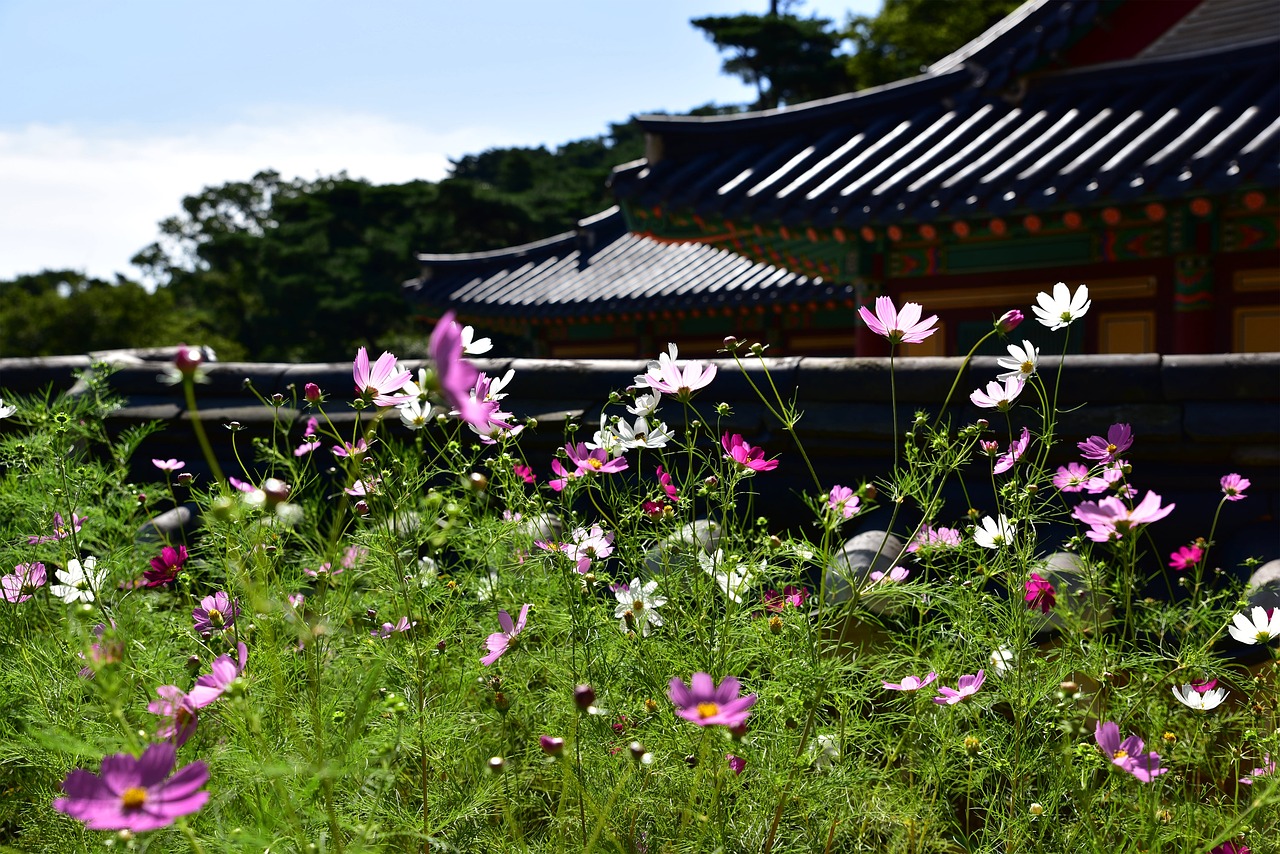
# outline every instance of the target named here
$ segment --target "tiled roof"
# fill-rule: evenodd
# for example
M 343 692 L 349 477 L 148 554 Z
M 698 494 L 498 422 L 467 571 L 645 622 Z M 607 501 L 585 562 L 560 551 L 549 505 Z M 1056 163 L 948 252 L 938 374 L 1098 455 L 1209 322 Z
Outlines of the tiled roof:
M 847 288 L 749 260 L 737 254 L 700 242 L 669 242 L 629 233 L 617 207 L 579 223 L 579 229 L 536 243 L 491 252 L 449 255 L 419 255 L 424 274 L 404 286 L 411 299 L 444 309 L 454 307 L 469 315 L 565 316 L 647 309 L 666 297 L 679 297 L 681 308 L 847 296 Z
M 1280 41 L 1280 9 L 1275 0 L 1203 0 L 1200 4 L 1140 54 L 1144 58 L 1162 58 L 1236 46 L 1258 41 Z
M 1248 186 L 1274 186 L 1280 178 L 1280 51 L 1273 41 L 1239 48 L 1160 59 L 1134 60 L 1033 77 L 1022 92 L 997 92 L 973 83 L 963 64 L 939 69 L 901 84 L 766 115 L 699 124 L 646 119 L 646 130 L 660 136 L 661 159 L 619 167 L 613 178 L 616 194 L 630 204 L 689 209 L 698 214 L 825 227 L 987 216 L 1010 211 L 1111 203 L 1222 192 Z

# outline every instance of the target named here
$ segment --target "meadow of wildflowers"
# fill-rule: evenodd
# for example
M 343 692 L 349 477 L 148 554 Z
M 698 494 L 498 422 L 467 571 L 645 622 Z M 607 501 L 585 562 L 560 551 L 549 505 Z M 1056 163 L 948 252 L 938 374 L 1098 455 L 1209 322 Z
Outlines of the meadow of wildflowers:
M 798 402 L 772 382 L 762 346 L 727 339 L 721 364 L 681 359 L 674 344 L 607 402 L 597 426 L 572 425 L 554 458 L 527 456 L 505 398 L 519 395 L 519 376 L 488 377 L 468 359 L 493 347 L 446 315 L 431 334 L 428 367 L 411 372 L 392 354 L 355 353 L 350 390 L 304 385 L 302 422 L 284 423 L 224 475 L 198 416 L 202 350 L 182 347 L 169 379 L 182 385 L 211 478 L 193 477 L 185 459 L 151 459 L 152 482 L 130 482 L 131 460 L 158 423 L 109 434 L 102 418 L 115 404 L 107 371 L 85 376 L 80 395 L 1 401 L 0 550 L 0 850 L 260 851 L 967 852 L 1280 852 L 1278 612 L 1248 605 L 1248 592 L 1211 564 L 1217 520 L 1179 520 L 1197 538 L 1171 554 L 1157 553 L 1147 532 L 1177 509 L 1142 483 L 1142 424 L 1115 423 L 1103 436 L 1058 436 L 1058 360 L 1027 341 L 1008 341 L 1000 372 L 969 396 L 991 419 L 959 424 L 947 406 L 917 414 L 889 469 L 862 483 L 828 483 L 809 461 Z M 794 440 L 785 453 L 725 428 L 716 375 L 759 361 L 765 382 L 747 377 L 774 424 Z M 896 352 L 933 335 L 936 317 L 881 296 L 861 317 Z M 771 478 L 783 466 L 810 473 L 809 524 L 789 530 L 770 525 Z M 1061 335 L 1091 307 L 1087 288 L 1059 284 L 1031 307 L 1037 322 Z M 1218 515 L 1249 498 L 1249 479 L 1223 471 Z M 964 483 L 985 485 L 977 508 L 943 500 Z M 1010 335 L 1025 318 L 1018 307 L 995 319 L 987 337 Z M 1164 600 L 1137 594 L 1172 575 Z M 1053 446 L 1077 451 L 1066 465 L 1048 464 Z M 861 524 L 880 506 L 886 531 Z

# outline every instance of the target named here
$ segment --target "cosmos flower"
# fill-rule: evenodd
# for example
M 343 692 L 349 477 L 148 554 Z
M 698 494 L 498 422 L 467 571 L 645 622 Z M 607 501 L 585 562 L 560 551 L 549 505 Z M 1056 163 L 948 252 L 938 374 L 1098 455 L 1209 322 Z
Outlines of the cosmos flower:
M 83 565 L 79 559 L 69 559 L 64 570 L 55 570 L 55 575 L 61 583 L 49 585 L 50 593 L 69 604 L 77 601 L 91 603 L 95 601 L 95 590 L 101 589 L 106 574 L 105 569 L 99 571 L 96 567 L 96 558 L 91 556 L 85 558 Z
M 1237 501 L 1242 500 L 1246 497 L 1244 493 L 1251 485 L 1251 481 L 1236 473 L 1231 473 L 1221 478 L 1220 483 L 1226 501 Z
M 1224 701 L 1228 693 L 1225 688 L 1216 688 L 1202 692 L 1199 691 L 1190 683 L 1171 688 L 1174 696 L 1182 703 L 1190 708 L 1203 711 L 1213 710 Z
M 787 585 L 781 594 L 771 588 L 764 594 L 763 603 L 767 612 L 780 613 L 789 605 L 798 609 L 802 607 L 809 595 L 807 588 Z
M 899 566 L 894 566 L 887 574 L 882 571 L 874 571 L 870 573 L 870 580 L 875 583 L 886 582 L 895 583 L 904 581 L 909 577 L 910 573 L 905 567 Z
M 59 541 L 68 537 L 74 532 L 78 533 L 82 528 L 83 524 L 87 521 L 87 517 L 78 517 L 72 514 L 72 525 L 68 527 L 60 513 L 54 513 L 53 534 L 44 536 L 33 535 L 28 537 L 28 545 L 36 545 Z
M 617 423 L 617 437 L 623 449 L 635 449 L 639 448 L 656 449 L 664 448 L 675 436 L 666 423 L 655 421 L 651 427 L 646 417 L 640 416 L 631 424 L 625 419 L 620 419 Z
M 997 519 L 987 516 L 982 519 L 980 524 L 974 531 L 974 539 L 977 544 L 985 548 L 998 549 L 1008 544 L 1016 531 L 1016 527 L 1002 514 Z
M 383 639 L 388 639 L 394 634 L 399 633 L 403 634 L 408 632 L 417 625 L 417 621 L 410 622 L 407 616 L 402 616 L 396 623 L 384 622 L 379 629 L 371 630 L 370 635 Z
M 1143 740 L 1136 735 L 1130 736 L 1121 742 L 1117 723 L 1097 721 L 1095 732 L 1095 740 L 1099 747 L 1113 764 L 1144 782 L 1149 782 L 1155 777 L 1166 773 L 1167 769 L 1159 768 L 1160 758 L 1157 752 L 1144 753 L 1145 746 Z
M 103 758 L 100 776 L 79 768 L 71 771 L 62 783 L 63 797 L 54 800 L 54 809 L 81 821 L 90 829 L 142 832 L 171 825 L 177 818 L 198 811 L 207 801 L 208 793 L 199 789 L 208 781 L 209 773 L 205 762 L 194 762 L 172 773 L 175 763 L 177 746 L 172 740 L 149 745 L 138 759 L 128 754 L 115 754 Z
M 1177 551 L 1170 554 L 1169 566 L 1177 571 L 1183 571 L 1197 565 L 1203 557 L 1203 550 L 1195 543 L 1180 547 Z
M 175 744 L 180 747 L 187 741 L 196 728 L 198 721 L 198 710 L 188 695 L 178 687 L 173 685 L 164 685 L 155 690 L 160 699 L 150 702 L 147 710 L 161 717 L 163 721 L 156 734 L 158 738 L 174 740 Z
M 1063 492 L 1073 493 L 1083 491 L 1084 485 L 1089 479 L 1089 469 L 1081 463 L 1071 462 L 1064 466 L 1060 466 L 1052 480 L 1053 485 Z
M 726 753 L 726 760 L 730 768 L 735 775 L 741 775 L 747 764 L 745 759 L 732 753 Z
M 717 549 L 713 555 L 708 555 L 699 549 L 697 556 L 701 569 L 714 579 L 718 588 L 732 601 L 741 604 L 744 592 L 754 579 L 756 571 L 747 564 L 739 562 L 734 570 L 728 567 L 729 560 L 721 549 Z
M 155 467 L 162 471 L 169 472 L 175 472 L 185 468 L 186 463 L 175 459 L 162 460 L 153 458 L 152 462 Z
M 43 564 L 39 562 L 28 564 L 19 564 L 14 567 L 14 572 L 0 577 L 0 590 L 5 601 L 15 604 L 29 600 L 34 591 L 45 585 L 47 581 L 46 570 Z
M 510 614 L 504 610 L 499 611 L 498 619 L 501 627 L 501 631 L 490 634 L 486 641 L 486 645 L 489 650 L 489 654 L 481 658 L 482 665 L 490 666 L 511 648 L 518 635 L 522 632 L 526 624 L 527 615 L 531 605 L 526 603 L 522 607 L 518 620 L 513 623 Z
M 683 401 L 689 400 L 695 392 L 709 385 L 715 378 L 718 368 L 713 364 L 695 361 L 687 362 L 682 369 L 675 360 L 673 347 L 673 355 L 661 354 L 656 364 L 651 363 L 643 379 L 645 384 L 654 391 L 669 394 Z
M 513 472 L 527 484 L 532 484 L 536 482 L 536 477 L 531 467 L 517 463 L 512 466 Z
M 998 375 L 996 380 L 1003 381 L 1013 378 L 1019 378 L 1025 381 L 1029 379 L 1037 373 L 1039 350 L 1029 341 L 1024 340 L 1021 346 L 1011 344 L 1006 348 L 1010 356 L 997 359 L 997 365 L 1006 369 L 1006 372 Z
M 998 331 L 1006 334 L 1012 331 L 1024 321 L 1024 315 L 1019 309 L 1011 309 L 1003 314 L 996 322 L 995 326 Z
M 590 450 L 583 444 L 567 443 L 565 449 L 570 461 L 574 464 L 576 471 L 569 476 L 574 477 L 592 474 L 605 474 L 621 472 L 629 467 L 625 458 L 620 456 L 613 459 L 609 459 L 606 451 L 602 448 Z
M 608 558 L 613 552 L 614 532 L 605 532 L 598 524 L 589 528 L 577 528 L 571 532 L 571 541 L 563 544 L 562 548 L 577 565 L 577 572 L 584 574 L 589 570 L 593 560 Z
M 993 468 L 993 474 L 1001 474 L 1012 468 L 1026 451 L 1030 437 L 1028 429 L 1023 427 L 1019 438 L 1011 442 L 1008 451 L 998 457 Z
M 891 344 L 904 343 L 920 343 L 937 331 L 935 327 L 938 318 L 935 314 L 921 321 L 922 307 L 918 304 L 909 302 L 905 303 L 900 311 L 896 310 L 889 296 L 876 297 L 874 314 L 865 306 L 859 308 L 859 315 L 873 333 L 886 338 Z
M 1257 778 L 1274 775 L 1277 769 L 1276 761 L 1272 760 L 1269 754 L 1264 754 L 1261 767 L 1254 768 L 1250 775 L 1240 778 L 1239 782 L 1246 785 L 1252 785 Z
M 1081 284 L 1073 296 L 1064 282 L 1059 282 L 1054 287 L 1052 296 L 1044 292 L 1037 294 L 1037 305 L 1032 307 L 1038 321 L 1043 325 L 1054 331 L 1065 328 L 1085 314 L 1091 305 L 1086 284 Z
M 224 631 L 231 627 L 239 613 L 238 603 L 223 591 L 219 591 L 203 598 L 199 607 L 193 610 L 194 630 L 204 637 L 208 637 L 217 631 Z
M 353 364 L 353 377 L 357 393 L 370 400 L 377 406 L 382 407 L 396 406 L 409 400 L 411 396 L 404 394 L 397 394 L 413 376 L 410 371 L 400 369 L 395 356 L 385 350 L 371 367 L 367 349 L 360 346 Z
M 1073 517 L 1090 526 L 1085 535 L 1096 542 L 1115 541 L 1143 526 L 1164 518 L 1175 508 L 1175 504 L 1160 506 L 1161 496 L 1149 490 L 1140 503 L 1132 508 L 1118 497 L 1110 496 L 1096 502 L 1084 501 L 1073 510 Z
M 939 696 L 933 698 L 933 702 L 944 705 L 953 705 L 961 703 L 978 692 L 985 679 L 985 673 L 981 669 L 974 675 L 967 674 L 961 676 L 958 681 L 957 689 L 953 689 L 948 686 L 939 686 Z
M 1082 458 L 1102 462 L 1112 462 L 1132 446 L 1133 442 L 1133 433 L 1129 424 L 1117 423 L 1109 426 L 1106 438 L 1096 435 L 1078 444 Z
M 763 459 L 764 452 L 761 448 L 753 446 L 744 441 L 741 435 L 725 432 L 722 437 L 721 443 L 726 453 L 726 458 L 753 472 L 768 471 L 775 469 L 778 465 L 777 459 L 767 460 Z
M 656 470 L 656 476 L 659 483 L 669 500 L 673 503 L 678 503 L 678 492 L 674 484 L 670 473 L 664 471 L 663 467 L 659 466 Z
M 1233 624 L 1228 627 L 1230 634 L 1238 641 L 1245 644 L 1265 644 L 1280 636 L 1280 608 L 1268 610 L 1256 605 L 1247 617 L 1244 613 L 1235 614 Z
M 651 580 L 641 586 L 638 576 L 628 584 L 618 584 L 613 591 L 618 603 L 614 615 L 619 621 L 620 630 L 625 634 L 629 631 L 639 631 L 642 637 L 649 637 L 651 627 L 662 627 L 663 621 L 656 609 L 667 603 L 667 598 L 657 594 L 658 581 Z
M 996 381 L 989 382 L 984 390 L 979 389 L 972 392 L 970 398 L 972 403 L 979 408 L 992 408 L 1002 411 L 1007 411 L 1024 388 L 1025 382 L 1020 376 L 1014 376 L 1003 381 L 1003 385 Z
M 1052 584 L 1038 574 L 1033 572 L 1028 581 L 1024 582 L 1025 595 L 1024 599 L 1032 610 L 1038 609 L 1044 614 L 1048 614 L 1055 605 L 1055 591 Z
M 906 548 L 906 552 L 913 553 L 923 548 L 946 547 L 958 547 L 962 541 L 960 530 L 950 527 L 935 527 L 925 523 Z
M 840 485 L 834 485 L 828 495 L 828 506 L 838 517 L 846 520 L 852 518 L 857 512 L 861 501 L 855 494 L 852 488 Z
M 475 331 L 472 326 L 468 325 L 461 328 L 460 336 L 463 354 L 469 356 L 475 356 L 482 355 L 491 351 L 493 346 L 490 338 L 475 338 Z
M 903 678 L 900 684 L 883 681 L 883 687 L 888 690 L 909 692 L 913 692 L 928 685 L 937 679 L 937 673 L 930 671 L 923 679 L 912 675 Z
M 690 684 L 686 685 L 680 678 L 674 677 L 670 680 L 668 693 L 678 715 L 701 726 L 721 725 L 732 728 L 745 723 L 758 696 L 754 694 L 740 696 L 740 683 L 734 676 L 727 677 L 717 686 L 711 676 L 704 672 L 697 672 L 692 677 Z
M 636 395 L 632 403 L 626 407 L 627 411 L 631 414 L 638 417 L 648 417 L 654 414 L 660 405 L 661 399 L 661 395 L 657 393 Z
M 163 586 L 175 580 L 178 574 L 183 568 L 188 556 L 185 546 L 179 545 L 176 549 L 169 546 L 163 547 L 160 555 L 150 560 L 151 569 L 144 571 L 144 580 L 145 586 L 151 588 Z
M 232 684 L 244 671 L 247 661 L 247 646 L 241 641 L 237 646 L 237 660 L 233 660 L 228 654 L 220 655 L 212 663 L 210 673 L 201 675 L 188 696 L 191 703 L 197 709 L 206 707 L 223 695 Z

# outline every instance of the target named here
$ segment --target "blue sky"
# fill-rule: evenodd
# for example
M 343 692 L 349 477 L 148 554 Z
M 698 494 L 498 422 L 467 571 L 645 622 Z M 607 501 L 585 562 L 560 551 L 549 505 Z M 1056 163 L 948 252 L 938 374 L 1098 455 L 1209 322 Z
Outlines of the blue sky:
M 737 103 L 753 99 L 755 91 L 719 73 L 720 58 L 712 44 L 687 22 L 693 16 L 765 11 L 767 0 L 655 0 L 642 4 L 603 0 L 454 2 L 271 0 L 194 3 L 154 0 L 0 0 L 0 231 L 0 280 L 46 268 L 70 268 L 109 278 L 117 272 L 137 277 L 127 259 L 156 237 L 156 222 L 178 211 L 182 196 L 268 168 L 308 178 L 344 170 L 379 183 L 443 177 L 450 158 L 496 146 L 553 145 L 604 132 L 608 122 L 649 111 L 681 112 L 708 102 Z M 842 20 L 848 12 L 874 14 L 881 0 L 809 0 L 799 11 Z

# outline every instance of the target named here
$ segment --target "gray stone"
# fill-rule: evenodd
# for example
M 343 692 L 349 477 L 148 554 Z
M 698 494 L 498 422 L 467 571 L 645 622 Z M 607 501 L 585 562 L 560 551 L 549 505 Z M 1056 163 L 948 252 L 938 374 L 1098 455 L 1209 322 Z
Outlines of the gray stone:
M 193 504 L 184 504 L 161 513 L 139 527 L 134 540 L 139 543 L 155 543 L 160 542 L 171 543 L 184 542 L 193 535 L 198 526 L 196 514 L 197 506 Z
M 912 567 L 906 559 L 903 542 L 897 537 L 882 530 L 868 530 L 860 533 L 847 541 L 826 569 L 825 594 L 827 603 L 836 603 L 848 601 L 853 598 L 854 591 L 865 587 L 872 572 L 888 573 L 896 566 Z M 884 613 L 891 597 L 871 593 L 862 597 L 859 602 L 874 613 Z
M 1052 627 L 1058 629 L 1063 627 L 1064 621 L 1058 609 L 1065 609 L 1082 621 L 1089 622 L 1094 619 L 1094 600 L 1087 580 L 1085 563 L 1077 554 L 1066 552 L 1055 552 L 1042 561 L 1032 566 L 1030 571 L 1038 574 L 1053 585 L 1057 608 L 1045 616 L 1035 611 L 1035 616 L 1041 618 L 1039 629 Z M 1020 590 L 1011 590 L 1009 595 L 1022 595 Z
M 1250 577 L 1247 588 L 1248 602 L 1250 607 L 1260 607 L 1268 609 L 1280 608 L 1280 559 L 1273 559 L 1259 566 Z
M 697 554 L 700 552 L 707 555 L 713 554 L 719 545 L 721 537 L 721 526 L 716 522 L 704 519 L 700 519 L 681 527 L 667 536 L 646 553 L 645 560 L 647 571 L 652 575 L 660 573 L 672 564 L 685 564 L 698 570 Z

